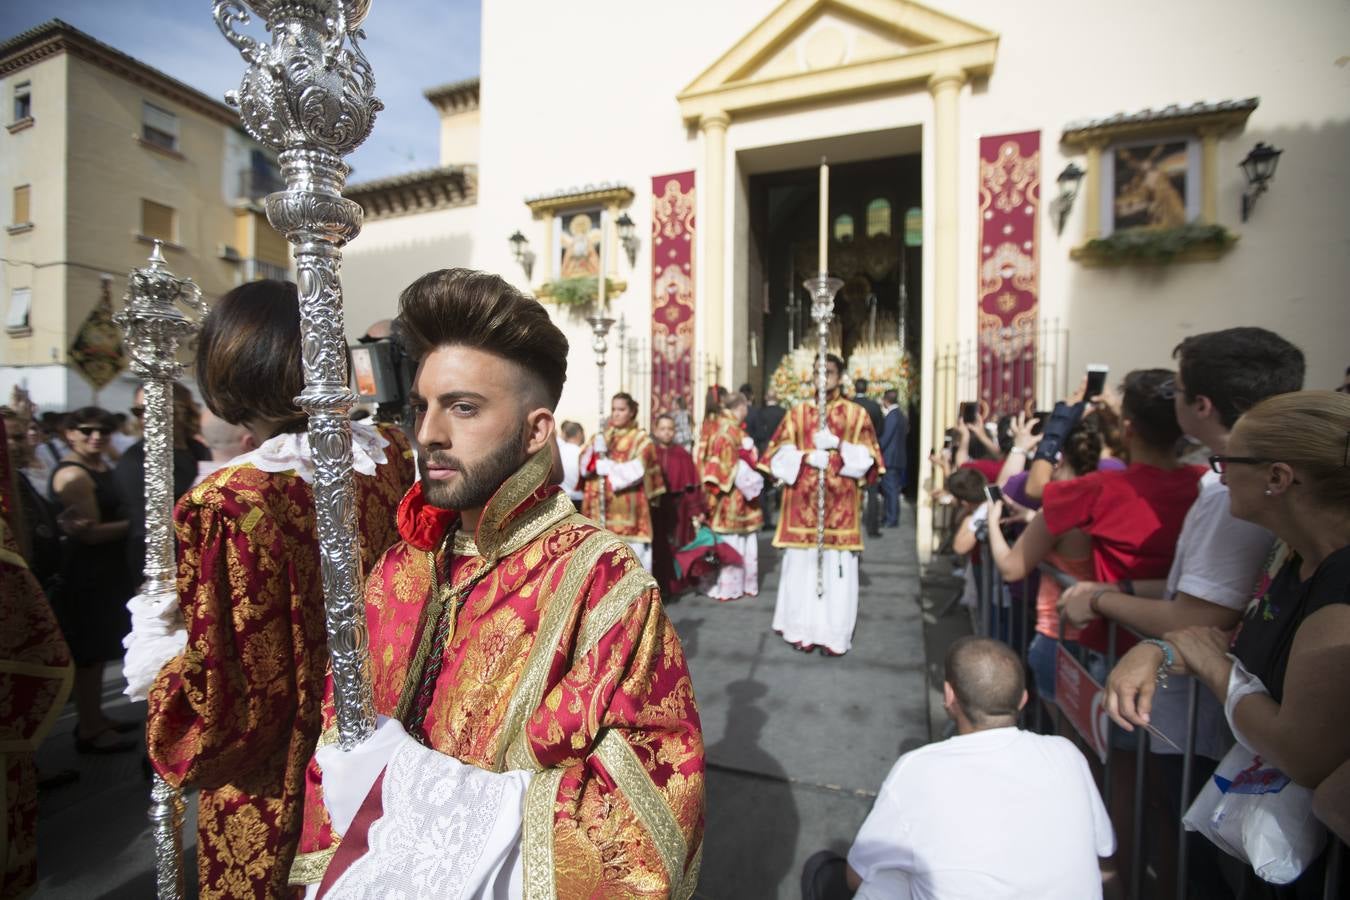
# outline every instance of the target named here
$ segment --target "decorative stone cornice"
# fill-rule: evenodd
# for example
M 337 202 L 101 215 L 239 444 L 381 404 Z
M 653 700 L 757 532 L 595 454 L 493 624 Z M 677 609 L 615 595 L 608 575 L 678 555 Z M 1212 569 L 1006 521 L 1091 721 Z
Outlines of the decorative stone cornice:
M 1242 126 L 1259 104 L 1259 98 L 1251 98 L 1213 102 L 1198 102 L 1185 106 L 1174 104 L 1155 110 L 1150 108 L 1134 113 L 1118 113 L 1107 117 L 1072 122 L 1065 126 L 1060 140 L 1067 145 L 1082 145 L 1108 142 L 1119 137 L 1180 130 L 1202 130 L 1224 131 Z
M 561 191 L 526 199 L 525 202 L 536 218 L 543 217 L 561 209 L 586 205 L 616 206 L 628 204 L 634 199 L 633 189 L 620 184 L 604 182 L 598 185 L 590 184 L 580 187 L 574 187 Z
M 472 111 L 479 108 L 479 99 L 480 79 L 475 77 L 430 88 L 424 91 L 424 96 L 441 114 L 454 114 Z
M 19 34 L 0 45 L 0 78 L 65 52 L 95 65 L 129 82 L 156 92 L 191 110 L 227 126 L 240 128 L 239 114 L 226 105 L 162 72 L 90 36 L 59 19 L 53 19 L 28 31 Z
M 471 166 L 447 166 L 349 185 L 344 192 L 345 197 L 360 204 L 364 211 L 366 222 L 469 205 L 476 203 L 476 168 Z

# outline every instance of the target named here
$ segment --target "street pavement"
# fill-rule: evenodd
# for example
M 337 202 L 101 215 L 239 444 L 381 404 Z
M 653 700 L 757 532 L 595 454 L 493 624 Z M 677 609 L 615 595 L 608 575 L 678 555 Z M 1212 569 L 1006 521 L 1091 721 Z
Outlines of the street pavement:
M 869 542 L 860 567 L 860 610 L 852 651 L 840 659 L 796 652 L 770 630 L 777 587 L 777 556 L 765 532 L 761 538 L 761 589 L 758 597 L 724 604 L 691 594 L 670 604 L 669 613 L 685 645 L 701 713 L 708 761 L 708 810 L 699 898 L 798 898 L 801 867 L 809 855 L 825 847 L 845 853 L 895 758 L 929 740 L 929 695 L 912 515 Z M 41 794 L 38 898 L 147 898 L 154 894 L 153 852 L 147 819 L 148 789 L 138 753 L 101 757 L 76 755 L 73 744 L 74 712 L 69 706 L 37 756 L 42 775 L 77 768 L 80 781 Z M 144 717 L 144 706 L 122 699 L 120 671 L 109 665 L 106 696 L 108 713 L 118 718 Z M 189 896 L 195 896 L 194 801 L 189 796 L 185 859 Z
M 800 897 L 800 872 L 808 856 L 824 848 L 845 854 L 897 756 L 929 741 L 928 691 L 912 516 L 904 516 L 901 528 L 885 529 L 880 539 L 868 539 L 861 562 L 859 614 L 851 651 L 841 658 L 802 654 L 771 631 L 778 580 L 778 559 L 766 532 L 760 540 L 760 592 L 757 598 L 724 603 L 689 594 L 667 608 L 686 649 L 700 710 L 708 762 L 707 815 L 702 872 L 696 896 L 709 900 Z

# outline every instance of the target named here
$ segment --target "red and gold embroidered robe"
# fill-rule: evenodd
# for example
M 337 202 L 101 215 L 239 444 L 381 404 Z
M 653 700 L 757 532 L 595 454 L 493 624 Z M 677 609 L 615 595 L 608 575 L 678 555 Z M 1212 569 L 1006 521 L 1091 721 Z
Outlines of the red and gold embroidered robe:
M 599 493 L 602 483 L 605 494 L 605 529 L 630 541 L 649 543 L 654 539 L 650 504 L 666 490 L 653 441 L 645 431 L 634 426 L 621 429 L 607 428 L 604 433 L 608 459 L 618 463 L 640 459 L 645 470 L 641 481 L 615 494 L 608 480 L 595 476 L 593 459 L 584 476 L 582 513 L 596 522 L 600 522 Z
M 14 529 L 20 526 L 16 498 L 9 490 L 11 476 L 4 427 L 0 422 L 0 624 L 0 749 L 0 766 L 3 770 L 5 803 L 0 865 L 0 898 L 25 897 L 36 887 L 37 875 L 38 788 L 34 754 L 54 724 L 70 692 L 74 672 L 69 650 L 47 599 L 19 549 Z
M 300 833 L 305 771 L 321 729 L 321 704 L 328 661 L 319 550 L 315 533 L 312 487 L 293 472 L 269 473 L 247 464 L 220 469 L 180 500 L 175 511 L 179 598 L 189 634 L 186 649 L 163 667 L 149 695 L 148 746 L 153 765 L 170 784 L 201 788 L 198 809 L 198 868 L 201 898 L 288 897 L 287 877 Z M 397 539 L 396 504 L 413 480 L 411 453 L 400 430 L 384 427 L 386 461 L 373 476 L 355 475 L 362 566 L 365 571 Z
M 366 586 L 375 709 L 408 724 L 416 722 L 420 676 L 439 654 L 440 665 L 419 731 L 432 748 L 489 771 L 534 771 L 525 802 L 522 843 L 525 898 L 689 897 L 697 882 L 704 811 L 704 761 L 700 722 L 680 642 L 661 605 L 656 584 L 623 542 L 573 511 L 566 495 L 548 483 L 549 453 L 544 450 L 506 481 L 486 507 L 473 539 L 458 533 L 447 550 L 443 536 L 456 517 L 427 505 L 416 485 L 399 511 L 403 540 L 384 555 Z M 304 836 L 291 878 L 295 885 L 320 882 L 338 844 L 322 802 L 321 772 L 310 766 Z M 448 601 L 451 625 L 446 642 L 434 647 L 429 635 Z M 323 741 L 334 740 L 330 682 Z
M 860 525 L 860 480 L 841 475 L 842 459 L 837 450 L 831 451 L 826 477 L 825 547 L 838 550 L 862 551 L 863 547 Z M 774 546 L 781 548 L 815 548 L 817 544 L 817 486 L 821 471 L 809 465 L 804 457 L 795 484 L 784 487 Z M 827 404 L 826 422 L 830 431 L 841 440 L 864 447 L 873 458 L 874 464 L 864 477 L 869 483 L 884 473 L 884 466 L 874 430 L 867 412 L 855 402 L 837 396 Z M 817 405 L 812 401 L 796 404 L 785 416 L 766 447 L 761 464 L 762 471 L 769 472 L 769 462 L 780 447 L 788 443 L 809 454 L 814 447 L 813 436 L 819 430 Z
M 745 455 L 749 464 L 754 465 L 754 451 L 742 451 L 742 441 L 747 435 L 741 423 L 730 412 L 722 412 L 713 422 L 713 427 L 708 432 L 703 455 L 699 461 L 699 470 L 710 527 L 714 532 L 740 534 L 757 532 L 764 522 L 758 498 L 750 502 L 735 486 L 734 481 L 739 462 Z

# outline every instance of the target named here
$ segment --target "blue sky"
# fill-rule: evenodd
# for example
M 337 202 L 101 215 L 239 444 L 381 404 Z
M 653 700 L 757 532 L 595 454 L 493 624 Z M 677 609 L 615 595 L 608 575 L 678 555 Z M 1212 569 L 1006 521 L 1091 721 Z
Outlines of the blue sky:
M 348 160 L 354 169 L 352 181 L 363 181 L 438 164 L 438 128 L 435 110 L 421 95 L 425 88 L 479 74 L 480 13 L 478 0 L 376 0 L 364 25 L 368 38 L 363 45 L 374 69 L 378 96 L 385 104 L 371 136 Z M 56 17 L 218 99 L 237 86 L 245 64 L 212 21 L 210 0 L 0 0 L 0 41 Z M 247 30 L 257 36 L 262 34 L 256 21 Z

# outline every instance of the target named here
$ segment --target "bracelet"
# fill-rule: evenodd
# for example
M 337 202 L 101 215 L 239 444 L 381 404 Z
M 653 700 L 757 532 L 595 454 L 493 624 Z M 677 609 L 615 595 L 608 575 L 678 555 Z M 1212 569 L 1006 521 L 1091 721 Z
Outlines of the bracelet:
M 1172 646 L 1166 641 L 1153 638 L 1148 638 L 1141 641 L 1141 643 L 1156 646 L 1161 650 L 1164 656 L 1164 662 L 1159 665 L 1155 678 L 1158 687 L 1163 688 L 1167 687 L 1168 670 L 1174 666 L 1175 658 Z
M 1103 615 L 1098 607 L 1098 602 L 1101 596 L 1113 589 L 1109 587 L 1099 589 L 1091 595 L 1089 602 L 1089 608 L 1095 615 L 1099 616 Z
M 1028 451 L 1026 448 L 1019 447 L 1013 446 L 1009 451 L 1010 456 L 1012 454 L 1027 455 Z

